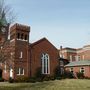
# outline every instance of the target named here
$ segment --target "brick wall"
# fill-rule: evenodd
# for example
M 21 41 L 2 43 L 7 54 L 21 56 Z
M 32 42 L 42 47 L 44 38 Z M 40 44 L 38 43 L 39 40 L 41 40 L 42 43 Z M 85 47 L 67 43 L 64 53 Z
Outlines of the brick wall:
M 31 76 L 34 76 L 36 72 L 37 68 L 41 67 L 41 54 L 43 53 L 47 53 L 49 55 L 50 59 L 50 75 L 53 75 L 54 73 L 54 71 L 56 67 L 59 63 L 58 62 L 58 51 L 48 40 L 44 39 L 44 40 L 35 45 L 31 45 L 31 58 L 30 56 L 31 60 Z

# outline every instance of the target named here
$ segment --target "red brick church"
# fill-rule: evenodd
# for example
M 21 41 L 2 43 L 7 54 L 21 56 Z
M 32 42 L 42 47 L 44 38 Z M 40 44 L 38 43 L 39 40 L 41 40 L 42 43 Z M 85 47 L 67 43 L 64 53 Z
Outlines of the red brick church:
M 6 80 L 8 80 L 11 76 L 11 78 L 16 79 L 16 78 L 21 76 L 28 77 L 33 77 L 36 73 L 38 68 L 41 68 L 41 73 L 46 75 L 53 76 L 54 74 L 54 72 L 57 66 L 60 66 L 61 72 L 59 73 L 64 73 L 64 71 L 65 69 L 70 71 L 71 72 L 75 73 L 80 72 L 85 73 L 83 74 L 87 77 L 90 77 L 90 45 L 87 45 L 82 48 L 77 49 L 71 48 L 61 48 L 58 52 L 58 49 L 51 43 L 45 38 L 43 38 L 33 43 L 30 43 L 29 40 L 30 36 L 29 35 L 30 31 L 30 27 L 25 25 L 18 24 L 17 23 L 12 26 L 9 31 L 8 26 L 5 25 L 5 26 L 0 27 L 0 62 L 0 77 L 2 77 Z M 62 62 L 70 62 L 70 63 L 66 65 Z M 10 39 L 8 39 L 8 36 L 10 36 Z M 60 60 L 59 62 L 59 58 L 61 58 Z
M 7 80 L 8 80 L 10 76 L 11 78 L 15 79 L 19 76 L 31 77 L 34 76 L 38 68 L 41 68 L 42 72 L 42 74 L 51 75 L 55 74 L 54 73 L 55 68 L 56 68 L 59 63 L 58 62 L 58 51 L 56 47 L 45 38 L 41 38 L 43 39 L 37 41 L 33 43 L 29 43 L 29 39 L 30 27 L 25 25 L 17 24 L 17 23 L 13 25 L 10 29 L 10 31 L 5 27 L 2 28 L 0 34 L 0 53 L 3 54 L 4 59 L 6 59 L 4 63 L 1 62 L 0 65 L 0 69 L 3 71 L 1 72 L 0 73 L 2 73 L 2 77 Z M 8 34 L 10 37 L 10 39 L 8 39 Z

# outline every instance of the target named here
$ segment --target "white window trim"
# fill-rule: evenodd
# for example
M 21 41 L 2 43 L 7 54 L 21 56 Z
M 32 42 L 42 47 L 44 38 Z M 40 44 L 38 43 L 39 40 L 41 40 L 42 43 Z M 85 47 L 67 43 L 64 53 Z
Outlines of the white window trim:
M 50 62 L 49 55 L 47 54 L 42 54 L 42 58 L 41 56 L 42 62 L 42 74 L 50 74 Z M 45 61 L 45 69 L 46 71 L 44 73 L 44 59 Z M 48 64 L 48 73 L 47 70 L 47 62 Z M 47 58 L 47 56 L 48 56 L 48 57 Z
M 17 40 L 22 41 L 26 41 L 27 42 L 29 40 L 22 39 L 18 39 L 17 37 Z
M 23 52 L 21 50 L 20 54 L 20 58 L 24 57 L 23 56 Z
M 5 68 L 4 66 L 5 70 L 5 74 L 7 71 L 6 60 L 5 62 Z
M 71 71 L 75 72 L 74 71 L 73 68 L 70 68 L 70 72 L 73 72 Z
M 44 55 L 42 54 L 43 55 L 41 59 L 42 61 L 42 74 L 44 74 L 44 59 L 43 61 Z
M 70 62 L 72 62 L 72 55 L 70 55 Z
M 50 74 L 50 57 L 48 55 L 48 74 Z
M 24 75 L 24 68 L 23 70 L 23 74 L 19 74 L 21 75 Z
M 80 70 L 81 73 L 82 69 L 83 68 L 84 72 L 82 73 L 85 73 L 85 69 L 86 68 L 81 67 Z
M 21 68 L 18 69 L 19 71 L 20 72 L 16 75 L 24 75 L 24 67 L 23 70 L 23 74 L 20 73 L 21 72 Z
M 18 68 L 19 72 L 19 73 L 16 74 L 19 75 L 20 75 L 20 68 Z

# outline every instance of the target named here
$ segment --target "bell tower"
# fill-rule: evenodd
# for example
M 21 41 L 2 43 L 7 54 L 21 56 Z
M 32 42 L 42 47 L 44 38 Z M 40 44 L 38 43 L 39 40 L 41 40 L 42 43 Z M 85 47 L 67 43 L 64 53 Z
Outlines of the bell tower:
M 15 55 L 14 66 L 14 71 L 15 69 L 14 73 L 15 71 L 14 76 L 15 80 L 18 76 L 24 76 L 28 77 L 29 75 L 29 71 L 30 73 L 29 68 L 29 63 L 30 59 L 29 56 L 30 58 L 29 54 L 30 56 L 29 51 L 29 37 L 30 27 L 28 26 L 16 23 L 16 24 L 13 25 L 10 30 L 10 43 L 14 46 L 15 50 L 14 48 Z

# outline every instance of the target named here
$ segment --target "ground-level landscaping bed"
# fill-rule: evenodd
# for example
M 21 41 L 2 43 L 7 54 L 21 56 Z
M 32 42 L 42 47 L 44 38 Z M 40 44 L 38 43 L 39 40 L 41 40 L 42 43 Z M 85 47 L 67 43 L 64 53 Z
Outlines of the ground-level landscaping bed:
M 84 79 L 65 79 L 63 80 L 46 81 L 42 82 L 30 83 L 12 83 L 4 82 L 0 82 L 0 90 L 90 90 L 90 80 Z

